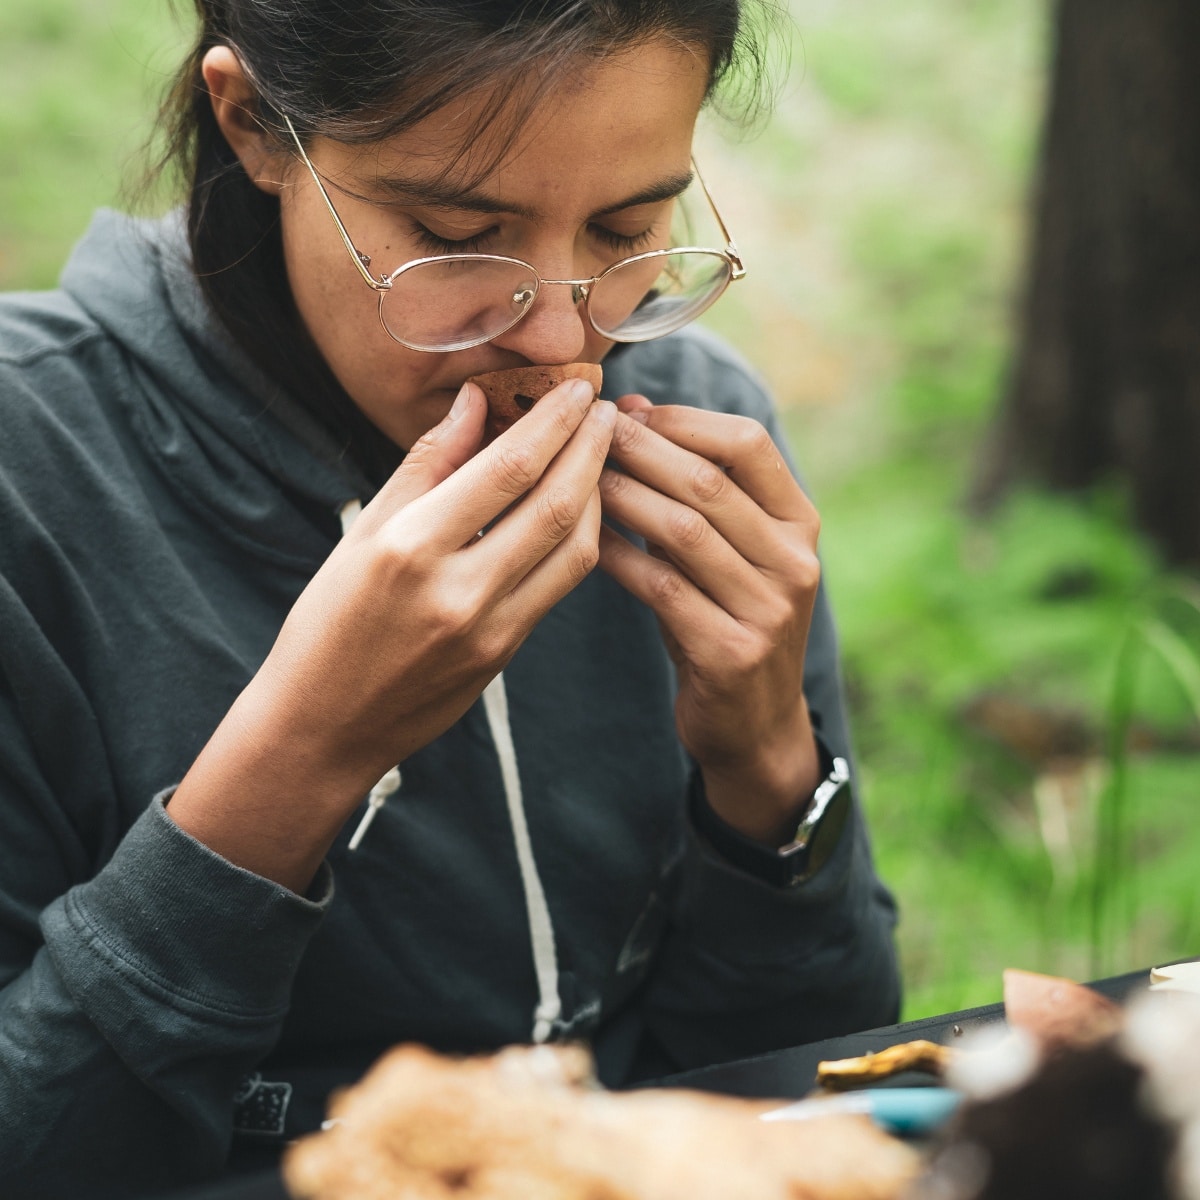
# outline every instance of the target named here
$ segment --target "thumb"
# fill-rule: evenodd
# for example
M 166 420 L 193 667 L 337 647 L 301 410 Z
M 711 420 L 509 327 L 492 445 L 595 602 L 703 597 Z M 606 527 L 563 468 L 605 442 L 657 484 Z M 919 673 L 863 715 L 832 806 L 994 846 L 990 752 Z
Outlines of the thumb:
M 446 417 L 417 440 L 405 456 L 404 460 L 373 500 L 363 511 L 356 528 L 361 524 L 364 533 L 370 533 L 396 512 L 420 496 L 430 491 L 466 463 L 481 448 L 487 409 L 484 392 L 474 383 L 464 383 Z

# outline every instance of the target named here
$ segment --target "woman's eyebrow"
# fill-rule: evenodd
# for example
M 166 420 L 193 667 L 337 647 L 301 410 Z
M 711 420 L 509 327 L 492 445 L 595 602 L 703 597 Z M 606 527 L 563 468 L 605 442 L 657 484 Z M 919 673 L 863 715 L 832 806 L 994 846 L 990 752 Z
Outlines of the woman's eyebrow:
M 692 171 L 667 177 L 614 204 L 594 212 L 592 216 L 603 216 L 642 205 L 658 203 L 677 198 L 693 183 L 694 175 Z
M 417 180 L 380 176 L 373 184 L 391 202 L 416 206 L 454 209 L 487 214 L 510 214 L 532 220 L 538 216 L 534 208 L 486 193 L 475 187 L 463 187 L 450 181 L 434 180 Z M 593 217 L 605 216 L 626 209 L 676 198 L 692 183 L 694 175 L 689 172 L 664 177 L 635 193 L 592 213 Z

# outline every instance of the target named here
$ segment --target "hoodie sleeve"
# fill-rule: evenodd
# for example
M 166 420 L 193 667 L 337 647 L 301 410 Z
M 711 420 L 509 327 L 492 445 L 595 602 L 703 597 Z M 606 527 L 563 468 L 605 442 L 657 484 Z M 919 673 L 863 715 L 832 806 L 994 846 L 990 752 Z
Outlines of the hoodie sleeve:
M 12 1200 L 141 1195 L 215 1174 L 225 1162 L 232 1136 L 233 1101 L 239 1082 L 272 1047 L 280 1032 L 296 967 L 331 895 L 327 868 L 307 899 L 238 869 L 183 833 L 165 813 L 162 796 L 153 799 L 92 878 L 76 883 L 82 862 L 81 843 L 62 799 L 48 789 L 40 763 L 48 738 L 25 727 L 5 654 L 0 659 L 0 950 L 0 1146 L 4 1146 L 4 1195 Z M 0 614 L 8 639 L 12 610 Z
M 180 627 L 120 622 L 142 599 L 155 601 L 152 616 L 176 612 L 161 563 L 173 564 L 135 500 L 137 476 L 104 399 L 132 394 L 128 364 L 69 301 L 54 293 L 0 304 L 0 750 L 0 1191 L 7 1200 L 125 1197 L 167 1189 L 221 1170 L 230 1146 L 239 1083 L 278 1041 L 297 966 L 330 900 L 330 874 L 321 872 L 307 899 L 235 867 L 180 831 L 153 793 L 175 782 L 207 723 L 199 680 L 169 673 L 148 639 L 135 641 L 127 630 L 151 628 L 165 641 L 183 636 Z M 167 753 L 148 713 L 166 726 L 193 729 Z
M 834 855 L 810 881 L 789 887 L 776 887 L 729 863 L 690 826 L 667 931 L 647 995 L 645 1017 L 654 1041 L 678 1070 L 689 1069 L 896 1021 L 901 993 L 893 939 L 895 901 L 876 876 L 862 809 L 857 796 Z M 817 597 L 806 656 L 804 689 L 813 717 L 830 752 L 853 762 L 842 688 L 836 630 L 823 582 Z M 703 339 L 710 352 L 700 391 L 711 397 L 732 399 L 727 407 L 762 419 L 796 474 L 777 415 L 760 381 L 728 350 Z
M 811 880 L 788 887 L 773 886 L 727 861 L 690 827 L 667 930 L 647 994 L 645 1016 L 652 1037 L 675 1069 L 686 1070 L 897 1021 L 900 991 L 892 934 L 897 914 L 892 896 L 876 877 L 861 807 L 857 798 L 834 855 Z M 806 692 L 825 739 L 837 755 L 848 756 L 830 615 L 822 595 L 810 639 Z

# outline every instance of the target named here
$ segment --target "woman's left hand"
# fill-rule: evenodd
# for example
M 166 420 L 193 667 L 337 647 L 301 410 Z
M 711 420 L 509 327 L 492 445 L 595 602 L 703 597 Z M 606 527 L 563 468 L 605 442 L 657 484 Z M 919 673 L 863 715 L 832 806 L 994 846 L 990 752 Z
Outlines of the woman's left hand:
M 806 645 L 820 574 L 816 549 L 820 519 L 764 427 L 754 419 L 682 406 L 653 406 L 644 397 L 623 396 L 609 455 L 624 473 L 606 467 L 599 483 L 604 514 L 645 539 L 648 553 L 605 526 L 600 533 L 600 566 L 655 611 L 680 679 L 675 718 L 680 739 L 701 768 L 709 804 L 726 822 L 751 837 L 774 846 L 787 841 L 819 780 L 818 757 L 802 686 Z

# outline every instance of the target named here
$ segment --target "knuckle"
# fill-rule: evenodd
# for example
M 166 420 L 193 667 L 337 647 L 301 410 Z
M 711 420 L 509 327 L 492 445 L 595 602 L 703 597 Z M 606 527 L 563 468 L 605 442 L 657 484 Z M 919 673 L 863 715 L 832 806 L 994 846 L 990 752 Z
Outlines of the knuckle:
M 577 585 L 593 571 L 599 562 L 599 551 L 598 542 L 586 539 L 580 538 L 575 540 L 570 548 L 568 566 L 568 575 L 573 585 Z
M 448 586 L 438 590 L 434 604 L 435 621 L 439 634 L 447 640 L 460 639 L 467 635 L 476 623 L 479 607 L 475 597 L 468 588 Z
M 654 602 L 668 608 L 679 602 L 684 592 L 684 582 L 681 576 L 673 569 L 663 564 L 649 578 L 649 590 Z
M 426 559 L 424 534 L 409 522 L 390 522 L 384 526 L 375 539 L 373 565 L 378 574 L 378 587 L 390 589 L 410 580 L 415 576 L 423 573 Z
M 709 531 L 708 521 L 699 513 L 690 507 L 680 507 L 671 513 L 667 525 L 672 544 L 684 549 L 695 549 L 705 541 Z
M 731 640 L 730 651 L 735 673 L 742 675 L 750 675 L 757 671 L 772 656 L 774 643 L 770 637 L 756 631 L 745 630 L 743 636 Z
M 621 450 L 624 450 L 634 446 L 644 437 L 645 427 L 638 422 L 618 416 L 612 435 L 612 445 Z
M 600 559 L 599 533 L 600 525 L 600 502 L 593 494 L 588 500 L 570 538 L 569 549 L 568 573 L 572 586 L 576 586 L 597 567 Z
M 606 500 L 620 500 L 629 497 L 633 491 L 634 485 L 630 477 L 619 470 L 606 470 L 602 477 L 602 491 Z
M 566 488 L 558 487 L 548 489 L 537 496 L 536 509 L 538 524 L 543 533 L 553 542 L 559 542 L 568 535 L 578 522 L 580 513 L 578 504 L 574 495 Z
M 777 597 L 768 602 L 760 623 L 764 639 L 764 646 L 777 646 L 787 640 L 789 634 L 795 623 L 798 611 L 797 607 L 782 597 Z
M 510 627 L 493 627 L 479 633 L 475 650 L 478 659 L 481 663 L 503 667 L 511 658 L 515 651 L 513 631 Z
M 689 494 L 702 503 L 709 503 L 715 500 L 724 492 L 728 485 L 728 479 L 723 469 L 708 460 L 698 460 L 691 468 L 687 482 Z
M 788 577 L 793 591 L 802 594 L 810 594 L 816 591 L 821 579 L 821 562 L 815 554 L 806 549 L 794 555 L 790 561 Z
M 540 476 L 538 461 L 533 449 L 523 442 L 517 441 L 505 442 L 501 440 L 493 443 L 490 470 L 495 486 L 506 494 L 519 495 L 529 490 Z
M 570 404 L 560 404 L 551 409 L 553 427 L 561 442 L 568 440 L 579 425 L 583 414 L 575 403 Z
M 739 416 L 735 418 L 731 439 L 735 450 L 739 458 L 743 456 L 753 458 L 763 455 L 777 453 L 777 448 L 765 426 L 753 417 Z
M 609 454 L 614 438 L 614 426 L 598 421 L 589 422 L 590 441 L 592 452 L 599 461 L 603 462 Z

